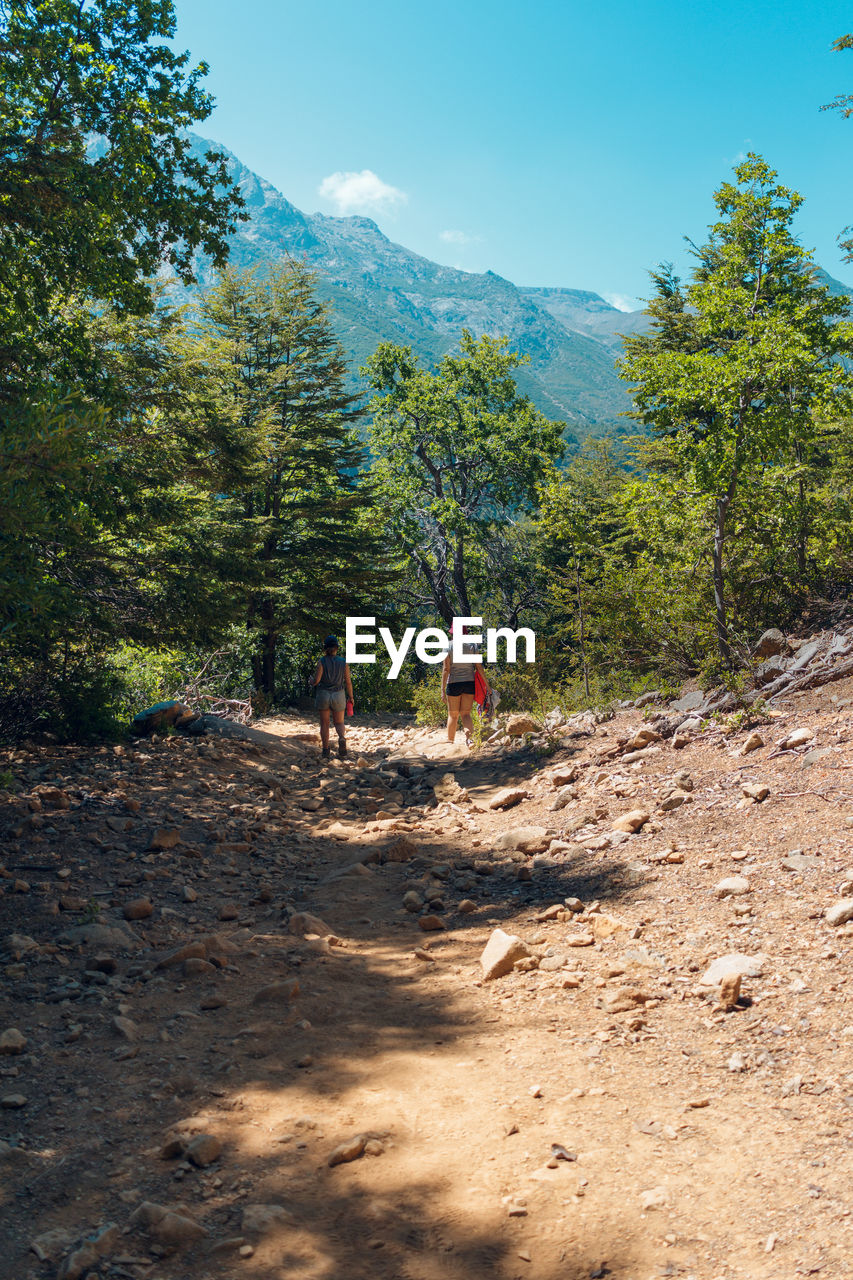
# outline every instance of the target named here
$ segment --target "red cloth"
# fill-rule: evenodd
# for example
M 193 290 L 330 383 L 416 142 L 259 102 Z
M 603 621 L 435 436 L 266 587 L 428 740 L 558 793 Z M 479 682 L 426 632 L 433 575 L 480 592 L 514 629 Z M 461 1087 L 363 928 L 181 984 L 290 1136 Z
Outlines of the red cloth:
M 353 701 L 348 699 L 346 703 L 345 714 L 348 716 L 352 716 L 354 713 L 354 706 Z
M 488 687 L 482 672 L 479 667 L 475 671 L 475 699 L 482 712 L 488 695 Z

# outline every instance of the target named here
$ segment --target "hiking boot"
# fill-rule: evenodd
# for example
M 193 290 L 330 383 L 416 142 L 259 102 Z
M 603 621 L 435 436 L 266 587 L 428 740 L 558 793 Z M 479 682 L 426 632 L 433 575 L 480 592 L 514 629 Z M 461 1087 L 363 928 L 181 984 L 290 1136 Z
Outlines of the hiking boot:
M 340 741 L 338 747 L 338 754 L 339 758 L 345 758 L 347 755 L 347 747 L 345 741 Z
M 322 757 L 326 758 L 330 757 L 330 747 L 325 745 L 322 749 Z

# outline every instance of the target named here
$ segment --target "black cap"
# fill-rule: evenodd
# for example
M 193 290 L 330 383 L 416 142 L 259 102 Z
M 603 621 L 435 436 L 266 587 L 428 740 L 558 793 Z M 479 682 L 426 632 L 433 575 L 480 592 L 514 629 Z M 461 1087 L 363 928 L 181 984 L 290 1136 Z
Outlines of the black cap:
M 339 646 L 338 638 L 333 635 L 328 635 L 324 642 L 324 648 L 337 647 Z

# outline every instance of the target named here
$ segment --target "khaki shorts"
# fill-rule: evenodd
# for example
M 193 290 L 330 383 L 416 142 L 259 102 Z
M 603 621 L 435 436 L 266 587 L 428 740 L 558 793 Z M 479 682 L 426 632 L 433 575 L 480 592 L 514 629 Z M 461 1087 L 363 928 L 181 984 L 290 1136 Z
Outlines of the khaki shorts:
M 345 690 L 337 690 L 317 689 L 315 699 L 316 710 L 326 710 L 331 709 L 337 711 L 345 711 L 347 698 Z

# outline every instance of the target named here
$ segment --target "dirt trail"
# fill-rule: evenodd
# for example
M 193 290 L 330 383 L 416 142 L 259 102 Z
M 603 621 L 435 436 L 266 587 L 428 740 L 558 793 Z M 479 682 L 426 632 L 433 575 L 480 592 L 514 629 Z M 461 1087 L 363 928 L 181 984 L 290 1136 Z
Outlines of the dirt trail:
M 294 717 L 264 723 L 265 742 L 172 738 L 98 750 L 22 749 L 0 762 L 18 781 L 4 811 L 0 919 L 4 985 L 0 1010 L 0 1213 L 6 1242 L 0 1275 L 28 1280 L 78 1276 L 186 1280 L 244 1276 L 275 1280 L 515 1280 L 773 1277 L 853 1275 L 850 1189 L 853 1100 L 853 1015 L 847 982 L 853 924 L 833 928 L 823 916 L 853 881 L 853 680 L 783 700 L 753 752 L 740 754 L 750 732 L 711 728 L 630 752 L 641 711 L 559 735 L 549 758 L 523 741 L 472 754 L 386 717 L 351 729 L 349 761 L 320 762 L 312 724 Z M 701 980 L 710 962 L 734 952 L 752 958 L 739 1003 L 727 1012 Z M 485 983 L 478 959 L 495 927 L 520 936 L 530 954 L 508 975 Z M 635 835 L 613 829 L 620 816 L 641 810 L 646 818 Z M 777 743 L 800 727 L 810 734 L 798 748 L 779 754 Z M 522 793 L 509 809 L 489 807 L 504 787 Z M 333 1151 L 354 1140 L 358 1158 L 331 1165 Z

